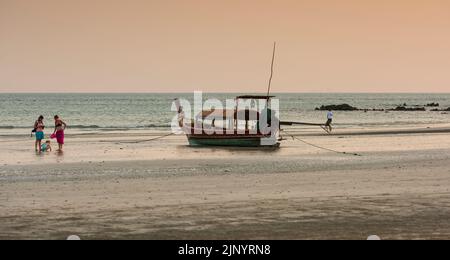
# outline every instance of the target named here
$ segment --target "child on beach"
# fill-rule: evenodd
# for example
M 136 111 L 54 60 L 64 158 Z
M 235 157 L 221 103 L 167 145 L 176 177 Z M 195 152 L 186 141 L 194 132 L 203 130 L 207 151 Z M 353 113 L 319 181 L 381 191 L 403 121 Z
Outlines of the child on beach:
M 50 152 L 52 151 L 51 142 L 52 141 L 48 140 L 43 144 L 42 143 L 41 150 L 43 152 Z

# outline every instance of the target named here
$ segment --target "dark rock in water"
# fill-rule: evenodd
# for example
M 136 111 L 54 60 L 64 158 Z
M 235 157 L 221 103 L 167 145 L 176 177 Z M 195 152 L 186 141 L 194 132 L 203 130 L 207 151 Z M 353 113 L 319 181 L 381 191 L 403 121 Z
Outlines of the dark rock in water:
M 396 107 L 397 108 L 389 109 L 381 109 L 377 108 L 369 109 L 359 109 L 348 104 L 342 104 L 338 105 L 323 105 L 319 108 L 314 109 L 320 111 L 326 111 L 330 110 L 335 111 L 362 111 L 367 112 L 371 111 L 372 112 L 379 112 L 400 111 L 404 111 L 408 112 L 415 111 L 427 111 L 425 107 L 421 106 L 407 106 L 406 104 L 402 106 L 401 105 Z M 436 107 L 440 105 L 437 103 L 432 103 L 425 105 L 428 107 Z M 450 108 L 443 110 L 435 109 L 429 110 L 432 111 L 450 111 Z
M 325 110 L 342 111 L 355 111 L 359 110 L 358 108 L 351 106 L 348 104 L 341 104 L 339 105 L 330 105 L 324 106 L 323 104 L 320 108 L 316 108 L 316 110 L 325 111 Z
M 425 111 L 427 110 L 423 107 L 414 107 L 412 108 L 403 106 L 399 106 L 394 109 L 390 109 L 390 111 Z
M 391 110 L 395 111 L 406 111 L 407 110 L 406 106 L 398 106 L 394 109 Z
M 374 112 L 383 112 L 386 110 L 384 109 L 375 108 L 373 109 L 360 109 L 365 112 L 371 111 Z
M 433 109 L 429 111 L 438 112 L 449 112 L 450 111 L 450 107 L 446 109 Z

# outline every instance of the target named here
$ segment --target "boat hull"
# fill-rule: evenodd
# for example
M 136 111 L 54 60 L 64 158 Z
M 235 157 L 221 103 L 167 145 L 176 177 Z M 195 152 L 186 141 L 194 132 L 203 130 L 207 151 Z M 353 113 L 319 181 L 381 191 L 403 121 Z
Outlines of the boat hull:
M 258 137 L 238 137 L 216 138 L 200 137 L 188 136 L 188 139 L 190 146 L 210 146 L 233 147 L 277 147 L 280 145 L 278 142 L 272 145 L 262 145 L 262 139 L 264 138 Z

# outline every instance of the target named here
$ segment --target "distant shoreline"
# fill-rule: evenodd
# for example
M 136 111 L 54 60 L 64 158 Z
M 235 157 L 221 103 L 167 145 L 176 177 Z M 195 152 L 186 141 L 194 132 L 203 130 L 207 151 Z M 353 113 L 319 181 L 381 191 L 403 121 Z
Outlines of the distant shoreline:
M 403 95 L 401 94 L 409 95 L 407 94 L 416 95 L 450 95 L 450 92 L 328 92 L 324 91 L 322 92 L 272 92 L 271 95 L 284 94 L 334 94 L 341 95 L 350 94 L 357 95 L 359 94 L 364 95 L 368 95 L 372 94 L 377 95 Z M 118 94 L 116 95 L 125 94 L 131 94 L 129 95 L 138 94 L 160 94 L 164 95 L 177 94 L 192 94 L 196 91 L 201 91 L 199 90 L 194 90 L 191 92 L 137 92 L 54 92 L 50 91 L 38 92 L 0 92 L 0 95 L 7 94 L 61 94 L 104 94 L 111 95 Z M 244 92 L 216 92 L 202 91 L 203 93 L 208 94 L 230 94 L 237 95 L 244 94 Z M 246 94 L 267 94 L 264 92 L 246 92 Z

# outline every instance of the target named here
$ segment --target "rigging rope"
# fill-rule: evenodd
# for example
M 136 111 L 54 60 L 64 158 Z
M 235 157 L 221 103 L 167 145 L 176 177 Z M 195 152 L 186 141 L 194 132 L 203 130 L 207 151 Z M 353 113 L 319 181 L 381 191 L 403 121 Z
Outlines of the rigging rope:
M 132 141 L 99 141 L 102 142 L 111 142 L 118 143 L 131 144 L 135 144 L 140 143 L 149 142 L 165 138 L 170 136 L 175 135 L 175 133 L 171 133 L 166 135 L 156 137 L 151 139 L 144 140 Z
M 294 139 L 295 139 L 303 143 L 313 147 L 335 153 L 348 155 L 355 156 L 362 156 L 361 154 L 355 153 L 351 153 L 339 151 L 324 147 L 313 144 L 299 138 L 293 135 L 289 134 L 288 135 Z
M 361 154 L 355 153 L 351 153 L 339 151 L 324 147 L 310 143 L 291 134 L 288 134 L 288 136 L 292 137 L 292 138 L 310 146 L 323 150 L 324 150 L 335 153 L 347 155 L 356 156 L 362 156 Z M 175 133 L 171 133 L 166 135 L 156 137 L 151 139 L 135 141 L 131 141 L 127 142 L 125 141 L 119 142 L 114 142 L 116 143 L 122 143 L 135 144 L 140 143 L 149 142 L 165 138 L 170 136 L 175 135 Z M 100 141 L 103 142 L 113 142 L 115 141 Z

